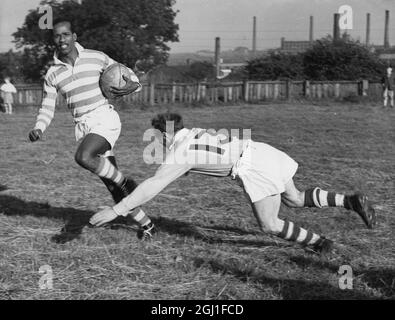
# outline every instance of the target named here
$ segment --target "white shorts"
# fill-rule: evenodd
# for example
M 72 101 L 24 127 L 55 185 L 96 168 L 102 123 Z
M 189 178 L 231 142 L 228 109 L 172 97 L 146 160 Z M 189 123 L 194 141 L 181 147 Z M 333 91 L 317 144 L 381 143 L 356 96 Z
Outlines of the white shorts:
M 394 91 L 392 90 L 384 89 L 383 93 L 383 97 L 386 98 L 387 98 L 388 95 L 391 99 L 392 98 L 394 97 Z
M 87 134 L 92 133 L 97 134 L 101 136 L 107 140 L 111 146 L 112 149 L 120 135 L 121 131 L 121 122 L 118 113 L 114 109 L 113 105 L 104 105 L 84 115 L 79 118 L 74 119 L 76 124 L 75 129 L 75 135 L 77 142 L 84 138 Z
M 238 177 L 241 181 L 246 192 L 253 203 L 269 196 L 283 193 L 285 190 L 285 185 L 290 181 L 297 171 L 298 165 L 294 160 L 285 153 L 267 144 L 256 142 L 249 140 L 245 149 L 241 157 L 232 169 L 232 174 L 234 178 Z

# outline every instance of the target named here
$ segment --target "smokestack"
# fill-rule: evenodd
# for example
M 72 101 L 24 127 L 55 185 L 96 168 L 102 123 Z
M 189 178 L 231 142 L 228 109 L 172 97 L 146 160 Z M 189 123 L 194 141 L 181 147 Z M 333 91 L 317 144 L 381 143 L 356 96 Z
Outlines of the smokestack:
M 334 16 L 333 34 L 333 40 L 335 41 L 339 40 L 340 32 L 339 23 L 340 15 L 339 13 L 335 13 Z
M 367 13 L 366 20 L 366 46 L 369 46 L 370 38 L 370 13 Z
M 254 15 L 253 20 L 253 40 L 252 47 L 253 55 L 257 54 L 256 53 L 256 37 L 257 33 L 256 26 L 256 18 Z
M 309 40 L 311 44 L 313 41 L 313 16 L 310 16 L 310 20 L 309 35 Z
M 215 40 L 215 60 L 216 78 L 219 77 L 220 73 L 220 37 L 216 37 Z
M 389 10 L 386 10 L 385 13 L 385 22 L 384 39 L 384 46 L 385 48 L 389 48 L 390 44 L 389 46 Z

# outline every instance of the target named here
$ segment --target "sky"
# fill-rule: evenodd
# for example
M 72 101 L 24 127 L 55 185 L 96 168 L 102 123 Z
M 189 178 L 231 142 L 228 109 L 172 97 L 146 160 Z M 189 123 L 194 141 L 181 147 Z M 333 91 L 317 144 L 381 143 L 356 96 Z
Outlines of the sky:
M 256 16 L 257 22 L 257 49 L 262 50 L 279 47 L 281 36 L 288 40 L 308 40 L 309 34 L 309 16 L 314 15 L 314 39 L 333 33 L 333 15 L 341 5 L 350 5 L 353 11 L 353 29 L 347 32 L 353 37 L 365 42 L 366 28 L 366 13 L 370 12 L 371 28 L 370 38 L 372 43 L 382 45 L 384 41 L 384 22 L 385 10 L 390 10 L 390 19 L 389 32 L 391 45 L 395 45 L 395 0 L 242 0 L 177 0 L 174 8 L 178 11 L 175 22 L 179 25 L 179 42 L 169 44 L 172 53 L 189 52 L 195 52 L 199 50 L 214 50 L 215 37 L 221 37 L 221 50 L 228 50 L 240 46 L 252 48 L 252 31 L 253 17 Z M 22 26 L 24 19 L 29 10 L 37 8 L 41 0 L 0 0 L 0 53 L 14 47 L 11 35 L 18 27 Z

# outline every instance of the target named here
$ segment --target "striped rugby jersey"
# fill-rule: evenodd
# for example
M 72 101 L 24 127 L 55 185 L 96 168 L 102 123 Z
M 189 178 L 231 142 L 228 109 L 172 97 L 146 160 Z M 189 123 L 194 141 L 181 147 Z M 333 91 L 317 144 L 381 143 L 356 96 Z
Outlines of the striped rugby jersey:
M 104 53 L 99 51 L 85 49 L 76 41 L 75 45 L 78 52 L 78 56 L 73 66 L 59 60 L 56 54 L 54 56 L 54 64 L 47 72 L 44 81 L 43 96 L 42 105 L 39 111 L 34 129 L 41 129 L 43 133 L 48 127 L 54 116 L 57 94 L 60 92 L 65 99 L 68 107 L 71 111 L 74 118 L 78 118 L 96 109 L 101 106 L 110 103 L 103 95 L 99 85 L 100 74 L 108 67 L 116 62 Z M 140 82 L 131 69 L 131 79 L 135 82 Z M 141 91 L 141 85 L 136 91 Z
M 226 135 L 221 133 L 199 128 L 189 129 L 184 128 L 177 132 L 170 147 L 170 150 L 174 148 L 174 156 L 165 159 L 165 164 L 177 164 L 189 166 L 190 172 L 221 177 L 230 175 L 233 166 L 239 159 L 247 140 L 240 140 L 236 137 L 231 137 L 231 139 Z

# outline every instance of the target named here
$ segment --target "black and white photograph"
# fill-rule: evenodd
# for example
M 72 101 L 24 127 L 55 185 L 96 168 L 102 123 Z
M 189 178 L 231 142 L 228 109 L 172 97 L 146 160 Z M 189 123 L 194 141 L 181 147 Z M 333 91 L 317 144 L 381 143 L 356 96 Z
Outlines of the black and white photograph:
M 148 302 L 137 307 L 149 319 L 199 318 L 252 319 L 252 306 L 264 309 L 269 300 L 395 300 L 395 0 L 0 0 L 0 300 L 116 300 Z

